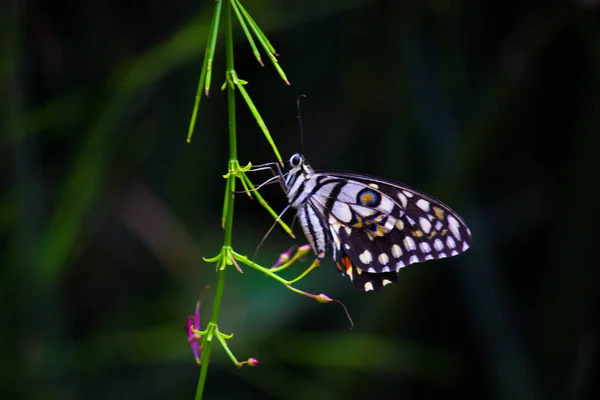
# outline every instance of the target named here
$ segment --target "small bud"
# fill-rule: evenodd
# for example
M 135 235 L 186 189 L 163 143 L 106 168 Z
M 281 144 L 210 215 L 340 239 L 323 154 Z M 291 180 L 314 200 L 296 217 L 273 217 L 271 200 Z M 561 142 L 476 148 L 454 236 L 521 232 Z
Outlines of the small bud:
M 271 267 L 271 269 L 276 268 L 281 265 L 289 261 L 291 253 L 294 247 L 292 247 L 280 255 L 277 262 Z
M 329 302 L 334 301 L 326 295 L 322 293 L 316 296 L 315 297 L 316 300 L 321 303 L 325 303 Z
M 254 358 L 250 358 L 247 360 L 239 363 L 238 367 L 240 368 L 244 365 L 249 365 L 247 366 L 253 367 L 258 365 L 258 360 Z
M 311 251 L 311 248 L 309 244 L 305 244 L 305 245 L 299 247 L 296 254 L 297 254 L 298 257 L 301 257 L 305 255 Z

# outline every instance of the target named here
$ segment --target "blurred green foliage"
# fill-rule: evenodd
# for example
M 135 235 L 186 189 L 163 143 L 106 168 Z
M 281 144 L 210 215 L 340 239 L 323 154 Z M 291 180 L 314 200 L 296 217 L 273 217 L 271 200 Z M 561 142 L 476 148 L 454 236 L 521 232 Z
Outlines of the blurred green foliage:
M 304 154 L 318 169 L 345 169 L 389 178 L 421 189 L 452 205 L 473 229 L 474 247 L 458 258 L 409 267 L 400 274 L 399 283 L 376 294 L 361 294 L 327 262 L 300 283 L 303 289 L 343 300 L 357 325 L 351 332 L 338 304 L 319 305 L 250 270 L 229 272 L 219 328 L 235 337 L 228 343 L 239 359 L 258 358 L 259 367 L 237 370 L 216 346 L 209 372 L 206 398 L 284 399 L 435 398 L 457 395 L 499 399 L 580 399 L 598 397 L 598 263 L 595 248 L 600 218 L 595 202 L 600 173 L 596 157 L 600 146 L 600 31 L 598 1 L 548 2 L 461 2 L 372 0 L 302 2 L 264 0 L 244 3 L 274 44 L 292 87 L 285 86 L 270 66 L 259 67 L 241 31 L 236 49 L 236 68 L 285 158 L 300 149 L 294 100 L 303 93 Z M 52 2 L 7 0 L 1 4 L 0 111 L 2 182 L 0 209 L 1 256 L 0 393 L 3 398 L 51 399 L 104 398 L 193 398 L 198 370 L 185 340 L 184 324 L 203 285 L 214 283 L 215 273 L 201 259 L 218 253 L 221 243 L 220 212 L 227 161 L 227 119 L 224 93 L 215 89 L 202 103 L 193 142 L 185 142 L 213 2 Z M 273 221 L 257 203 L 239 195 L 234 228 L 235 249 L 251 256 Z M 251 115 L 240 102 L 238 116 L 240 164 L 272 161 L 272 153 Z M 256 260 L 267 266 L 292 245 L 305 243 L 298 229 L 296 242 L 277 228 L 261 248 Z M 274 185 L 261 191 L 276 211 L 285 207 L 285 195 Z M 224 79 L 221 49 L 214 70 L 215 83 Z

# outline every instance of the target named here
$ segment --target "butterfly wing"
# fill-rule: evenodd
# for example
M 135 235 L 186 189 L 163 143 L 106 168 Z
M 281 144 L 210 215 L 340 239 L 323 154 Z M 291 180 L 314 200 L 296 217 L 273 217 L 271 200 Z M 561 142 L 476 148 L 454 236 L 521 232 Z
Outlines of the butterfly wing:
M 359 268 L 353 263 L 349 256 L 345 251 L 341 251 L 340 256 L 336 261 L 336 267 L 341 274 L 349 278 L 359 290 L 364 291 L 374 290 L 378 291 L 388 284 L 397 282 L 397 272 L 389 272 L 375 273 L 367 272 Z
M 397 272 L 406 265 L 454 256 L 467 250 L 471 243 L 471 235 L 467 226 L 455 212 L 438 200 L 410 187 L 378 178 L 342 172 L 321 172 L 317 174 L 331 190 L 315 190 L 311 197 L 312 206 L 327 220 L 329 237 L 334 251 L 334 258 L 338 270 L 349 277 L 360 290 L 377 290 L 389 283 L 395 282 Z

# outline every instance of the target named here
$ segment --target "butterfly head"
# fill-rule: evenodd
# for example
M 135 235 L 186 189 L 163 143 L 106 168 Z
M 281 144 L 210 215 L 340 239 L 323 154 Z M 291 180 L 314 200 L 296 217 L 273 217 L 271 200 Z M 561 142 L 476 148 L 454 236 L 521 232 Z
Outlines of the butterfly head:
M 290 158 L 289 163 L 289 164 L 292 169 L 301 167 L 301 166 L 304 162 L 304 158 L 300 153 L 296 153 Z
M 295 153 L 295 154 L 291 156 L 288 162 L 289 166 L 289 170 L 286 174 L 284 185 L 289 190 L 296 181 L 301 177 L 300 182 L 310 179 L 310 178 L 314 171 L 308 164 L 305 159 L 303 155 L 299 153 Z
M 300 153 L 296 153 L 290 157 L 289 162 L 290 171 L 290 175 L 303 174 L 307 178 L 314 173 L 313 169 L 308 165 L 304 156 Z

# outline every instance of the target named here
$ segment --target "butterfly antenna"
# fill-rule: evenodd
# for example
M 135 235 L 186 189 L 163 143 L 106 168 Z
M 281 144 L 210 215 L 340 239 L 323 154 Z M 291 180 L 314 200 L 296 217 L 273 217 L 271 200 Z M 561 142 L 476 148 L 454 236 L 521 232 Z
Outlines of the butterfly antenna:
M 279 215 L 274 222 L 270 228 L 264 236 L 257 247 L 252 260 L 254 261 L 255 260 L 259 250 L 262 245 L 268 236 L 272 231 L 285 212 L 290 208 L 290 204 L 284 208 L 284 209 Z
M 300 150 L 301 154 L 304 154 L 303 143 L 303 128 L 301 116 L 300 106 L 300 102 L 301 98 L 306 98 L 306 95 L 300 95 L 297 100 L 297 110 L 299 123 L 300 143 Z

